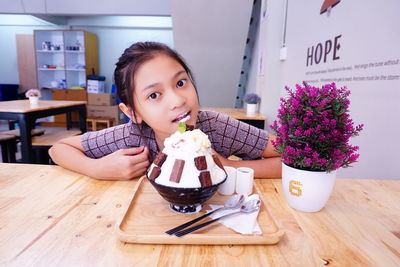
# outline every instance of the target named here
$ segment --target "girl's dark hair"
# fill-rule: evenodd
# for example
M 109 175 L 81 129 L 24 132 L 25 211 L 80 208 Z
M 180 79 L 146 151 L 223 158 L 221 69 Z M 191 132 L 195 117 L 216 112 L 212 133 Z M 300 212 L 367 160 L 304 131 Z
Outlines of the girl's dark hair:
M 135 74 L 142 64 L 153 58 L 158 54 L 162 54 L 170 57 L 175 60 L 184 68 L 195 88 L 197 92 L 193 76 L 189 68 L 186 64 L 181 56 L 175 51 L 166 45 L 158 42 L 138 42 L 133 44 L 128 48 L 124 52 L 118 60 L 114 73 L 114 80 L 117 90 L 118 95 L 122 102 L 132 109 L 133 113 L 135 111 L 134 107 L 133 94 L 135 87 L 134 83 L 135 81 Z

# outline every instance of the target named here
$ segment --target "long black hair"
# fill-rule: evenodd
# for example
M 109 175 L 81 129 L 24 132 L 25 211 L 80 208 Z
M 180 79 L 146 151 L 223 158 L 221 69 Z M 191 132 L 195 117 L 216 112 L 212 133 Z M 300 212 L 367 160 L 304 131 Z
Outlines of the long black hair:
M 114 73 L 114 80 L 117 90 L 118 95 L 122 102 L 130 108 L 135 116 L 135 110 L 133 98 L 133 93 L 135 89 L 135 74 L 142 64 L 153 58 L 158 54 L 162 54 L 170 57 L 178 62 L 184 69 L 188 75 L 197 93 L 197 91 L 192 73 L 191 71 L 181 56 L 174 50 L 164 44 L 156 42 L 138 42 L 133 44 L 128 48 L 124 52 L 118 60 Z

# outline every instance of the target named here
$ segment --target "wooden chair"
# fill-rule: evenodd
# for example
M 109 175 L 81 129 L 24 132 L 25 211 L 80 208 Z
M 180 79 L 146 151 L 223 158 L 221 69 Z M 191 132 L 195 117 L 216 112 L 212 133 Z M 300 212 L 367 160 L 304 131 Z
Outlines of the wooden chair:
M 15 143 L 13 151 L 17 152 L 17 143 L 20 142 L 21 135 L 20 134 L 20 129 L 12 129 L 14 130 L 2 131 L 1 130 L 0 134 L 4 135 L 13 136 L 16 138 L 16 142 L 13 143 Z M 37 136 L 43 135 L 45 131 L 46 130 L 40 129 L 32 129 L 31 131 L 31 135 L 32 137 Z
M 34 150 L 36 161 L 35 163 L 46 164 L 53 164 L 48 154 L 48 150 L 57 142 L 62 139 L 69 137 L 74 136 L 81 134 L 81 131 L 75 129 L 67 130 L 63 127 L 46 127 L 45 134 L 38 136 L 32 137 L 32 149 Z
M 14 130 L 2 131 L 1 130 L 0 134 L 5 135 L 11 135 L 17 137 L 18 140 L 20 137 L 20 130 L 18 129 L 12 129 Z M 32 129 L 31 131 L 31 135 L 32 137 L 37 136 L 43 135 L 45 132 L 45 130 L 43 129 Z
M 2 156 L 2 161 L 6 163 L 15 163 L 16 161 L 16 154 L 15 156 L 16 150 L 15 151 L 16 145 L 16 136 L 10 135 L 0 135 L 0 140 Z
M 95 131 L 98 129 L 98 123 L 101 124 L 105 124 L 105 127 L 102 127 L 102 129 L 104 128 L 108 128 L 114 125 L 114 118 L 98 117 L 90 117 L 86 119 L 88 125 L 88 129 L 92 129 L 90 130 Z

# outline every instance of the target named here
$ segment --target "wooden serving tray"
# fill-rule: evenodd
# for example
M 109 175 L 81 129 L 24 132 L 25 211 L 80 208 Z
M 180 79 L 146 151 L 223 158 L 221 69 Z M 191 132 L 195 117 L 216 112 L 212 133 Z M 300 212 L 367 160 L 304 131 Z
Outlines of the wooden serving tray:
M 263 233 L 260 235 L 246 235 L 237 233 L 229 228 L 217 222 L 197 231 L 182 237 L 170 236 L 164 232 L 204 214 L 209 208 L 208 204 L 223 204 L 229 196 L 225 196 L 221 195 L 217 192 L 212 198 L 203 204 L 200 212 L 192 214 L 179 214 L 171 210 L 167 201 L 162 198 L 145 177 L 142 177 L 137 183 L 132 193 L 129 205 L 121 218 L 116 225 L 116 231 L 118 238 L 122 241 L 130 243 L 171 244 L 274 244 L 278 243 L 284 234 L 284 231 L 281 226 L 273 216 L 266 204 L 265 200 L 255 184 L 253 193 L 259 194 L 262 203 L 258 217 L 258 223 Z M 209 219 L 203 219 L 200 223 Z

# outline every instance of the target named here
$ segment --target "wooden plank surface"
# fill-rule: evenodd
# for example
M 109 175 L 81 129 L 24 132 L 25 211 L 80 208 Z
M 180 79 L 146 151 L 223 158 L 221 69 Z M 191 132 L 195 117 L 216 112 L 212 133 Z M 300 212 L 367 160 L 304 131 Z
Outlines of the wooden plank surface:
M 36 105 L 31 105 L 28 100 L 15 100 L 11 101 L 1 101 L 0 104 L 0 112 L 24 113 L 35 111 L 44 110 L 61 107 L 66 107 L 73 106 L 81 104 L 87 104 L 87 102 L 85 101 L 67 101 L 45 100 L 39 100 L 38 104 Z
M 99 73 L 99 68 L 98 43 L 98 39 L 97 35 L 94 34 L 86 31 L 84 31 L 85 41 L 84 39 L 85 55 L 86 76 L 94 73 L 97 74 Z
M 77 129 L 72 129 L 68 130 L 63 127 L 43 127 L 43 128 L 46 132 L 42 135 L 33 137 L 32 140 L 32 145 L 35 146 L 51 146 L 55 144 L 58 141 L 65 138 L 75 136 L 81 134 L 81 131 Z
M 224 108 L 206 107 L 202 107 L 201 110 L 206 110 L 215 111 L 219 113 L 225 114 L 233 118 L 240 120 L 266 120 L 267 118 L 261 114 L 257 112 L 254 116 L 248 116 L 245 109 L 231 108 Z
M 400 181 L 337 179 L 333 193 L 326 207 L 319 213 L 306 213 L 292 210 L 283 199 L 280 179 L 255 180 L 272 212 L 282 224 L 285 230 L 284 238 L 276 245 L 162 245 L 130 244 L 119 241 L 114 231 L 115 222 L 123 213 L 129 202 L 129 197 L 137 180 L 112 182 L 113 181 L 99 181 L 64 169 L 58 166 L 14 164 L 1 163 L 0 168 L 0 266 L 178 266 L 321 266 L 328 264 L 332 266 L 400 266 Z
M 209 204 L 222 205 L 229 197 L 217 193 L 209 200 L 202 205 L 202 210 L 194 214 L 178 214 L 169 208 L 169 203 L 162 198 L 146 178 L 142 177 L 137 184 L 131 198 L 130 204 L 127 209 L 121 221 L 116 224 L 116 231 L 120 240 L 131 243 L 170 244 L 201 244 L 205 245 L 216 244 L 277 244 L 284 234 L 281 224 L 277 221 L 266 204 L 256 185 L 255 186 L 253 192 L 260 194 L 261 206 L 257 220 L 263 234 L 247 235 L 242 235 L 218 223 L 215 223 L 206 228 L 200 230 L 180 238 L 173 235 L 172 236 L 165 234 L 165 231 L 179 225 L 203 215 L 206 211 L 210 209 Z

